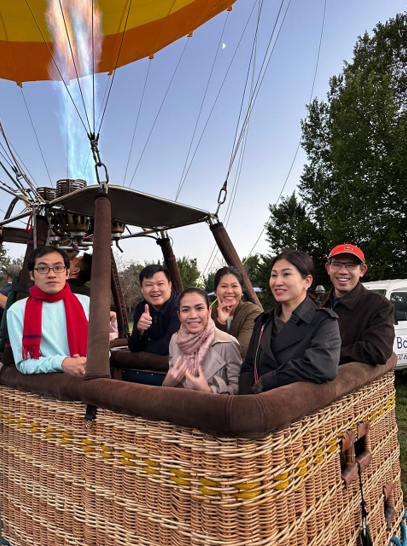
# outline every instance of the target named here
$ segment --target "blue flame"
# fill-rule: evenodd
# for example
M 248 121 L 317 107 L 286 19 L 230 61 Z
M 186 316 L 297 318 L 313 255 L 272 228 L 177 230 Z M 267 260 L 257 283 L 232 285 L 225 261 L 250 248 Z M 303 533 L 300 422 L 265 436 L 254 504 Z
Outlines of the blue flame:
M 62 80 L 53 83 L 60 100 L 60 109 L 58 113 L 59 125 L 62 138 L 66 144 L 67 164 L 67 178 L 84 178 L 88 184 L 96 183 L 93 160 L 90 156 L 90 145 L 86 131 L 94 131 L 93 104 L 98 104 L 97 95 L 97 79 L 93 77 L 93 65 L 97 69 L 102 47 L 101 14 L 97 6 L 97 2 L 89 0 L 48 0 L 48 7 L 46 17 L 54 46 L 53 51 L 53 58 L 49 66 L 49 72 L 52 80 Z M 92 3 L 93 5 L 93 41 L 92 38 Z M 83 121 L 82 123 L 77 111 L 78 110 Z

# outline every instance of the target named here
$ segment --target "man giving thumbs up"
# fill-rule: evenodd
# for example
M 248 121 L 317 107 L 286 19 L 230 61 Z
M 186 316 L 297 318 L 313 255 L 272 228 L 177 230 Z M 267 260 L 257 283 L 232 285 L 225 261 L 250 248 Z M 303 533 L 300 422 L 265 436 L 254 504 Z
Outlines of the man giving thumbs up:
M 140 272 L 140 284 L 144 300 L 137 305 L 135 310 L 133 331 L 129 341 L 129 349 L 133 352 L 143 351 L 163 355 L 169 355 L 169 343 L 173 334 L 178 331 L 180 325 L 177 310 L 179 294 L 173 291 L 169 271 L 160 265 L 149 265 Z

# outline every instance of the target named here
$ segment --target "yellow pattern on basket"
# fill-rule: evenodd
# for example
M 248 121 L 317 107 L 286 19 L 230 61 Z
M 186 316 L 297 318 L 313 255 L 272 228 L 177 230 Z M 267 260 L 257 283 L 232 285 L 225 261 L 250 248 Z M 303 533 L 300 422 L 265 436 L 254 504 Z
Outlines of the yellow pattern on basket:
M 156 475 L 160 474 L 160 470 L 157 469 L 160 467 L 160 464 L 156 462 L 149 459 L 144 459 L 144 462 L 149 466 L 144 466 L 143 469 L 146 472 L 150 474 Z
M 254 498 L 260 495 L 263 491 L 258 489 L 261 486 L 261 482 L 252 482 L 254 483 L 239 484 L 235 484 L 234 487 L 242 491 L 233 495 L 237 498 L 248 499 Z M 256 488 L 256 491 L 251 491 L 251 490 Z
M 171 476 L 170 479 L 173 482 L 179 484 L 177 485 L 182 485 L 189 486 L 191 483 L 190 479 L 185 479 L 191 477 L 191 474 L 187 472 L 177 469 L 173 468 L 169 470 L 175 476 Z
M 197 431 L 174 427 L 167 423 L 157 423 L 101 410 L 99 421 L 91 433 L 82 428 L 83 405 L 49 400 L 0 387 L 0 396 L 6 404 L 0 416 L 9 444 L 3 443 L 5 466 L 5 523 L 16 543 L 30 544 L 35 510 L 41 509 L 41 536 L 37 525 L 35 544 L 63 544 L 62 532 L 55 533 L 57 519 L 62 530 L 65 518 L 71 527 L 65 529 L 65 539 L 76 546 L 83 544 L 72 529 L 72 512 L 78 528 L 84 518 L 90 542 L 98 543 L 97 532 L 106 543 L 113 538 L 122 546 L 130 542 L 135 523 L 140 526 L 140 543 L 170 544 L 170 532 L 179 546 L 194 543 L 193 533 L 182 523 L 185 513 L 193 513 L 201 531 L 196 543 L 229 544 L 235 546 L 251 542 L 257 546 L 280 539 L 300 546 L 315 546 L 335 536 L 340 526 L 343 536 L 334 544 L 353 544 L 352 537 L 341 523 L 343 519 L 360 512 L 359 503 L 342 488 L 338 451 L 341 438 L 350 430 L 357 432 L 359 423 L 375 420 L 371 442 L 375 453 L 386 448 L 391 455 L 382 461 L 382 476 L 397 483 L 397 449 L 386 441 L 394 411 L 394 396 L 388 396 L 393 387 L 388 380 L 388 389 L 367 387 L 348 398 L 339 417 L 337 404 L 288 427 L 284 434 L 277 432 L 258 440 L 219 438 Z M 388 546 L 387 530 L 374 523 L 383 518 L 383 502 L 380 494 L 380 502 L 373 501 L 370 513 L 377 546 Z M 55 468 L 65 460 L 73 462 L 69 472 L 62 472 L 63 482 L 57 486 Z M 230 533 L 225 539 L 225 529 L 218 535 L 215 529 L 224 514 Z M 147 496 L 133 499 L 131 494 L 138 479 Z M 33 443 L 36 455 L 32 462 L 25 454 L 26 441 Z M 109 503 L 109 516 L 118 518 L 113 525 L 100 511 L 104 502 Z M 396 512 L 402 514 L 402 497 L 398 489 L 395 494 Z M 247 521 L 248 532 L 240 537 L 236 534 L 242 521 Z M 330 516 L 346 499 L 347 510 L 336 514 L 336 519 Z M 42 458 L 48 451 L 55 454 L 56 465 Z M 90 507 L 96 502 L 99 509 L 91 513 L 80 499 L 86 499 Z M 376 438 L 384 438 L 381 429 L 385 430 L 385 441 L 377 445 Z M 367 480 L 366 490 L 372 489 L 373 480 Z M 330 482 L 332 475 L 340 479 L 335 485 Z M 172 495 L 174 516 L 168 507 Z M 292 513 L 287 521 L 287 501 Z M 319 494 L 313 498 L 314 482 Z M 24 396 L 29 397 L 29 407 L 28 411 Z M 319 527 L 327 531 L 323 539 Z M 163 504 L 154 501 L 159 494 Z M 397 532 L 398 520 L 391 528 Z M 375 389 L 376 401 L 369 392 Z M 294 524 L 290 518 L 298 514 Z M 237 519 L 240 506 L 243 511 Z

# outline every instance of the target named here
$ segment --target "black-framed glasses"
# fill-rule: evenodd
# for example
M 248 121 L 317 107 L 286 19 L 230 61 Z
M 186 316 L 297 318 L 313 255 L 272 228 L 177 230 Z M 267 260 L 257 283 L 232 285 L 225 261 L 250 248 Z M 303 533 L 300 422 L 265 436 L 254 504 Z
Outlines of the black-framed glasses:
M 52 267 L 41 266 L 33 269 L 42 275 L 48 274 L 51 270 L 55 273 L 61 273 L 65 271 L 67 269 L 66 266 L 59 265 Z
M 353 271 L 360 265 L 359 263 L 351 262 L 347 262 L 331 261 L 330 263 L 331 267 L 335 270 L 339 270 L 343 267 L 344 267 L 349 271 Z

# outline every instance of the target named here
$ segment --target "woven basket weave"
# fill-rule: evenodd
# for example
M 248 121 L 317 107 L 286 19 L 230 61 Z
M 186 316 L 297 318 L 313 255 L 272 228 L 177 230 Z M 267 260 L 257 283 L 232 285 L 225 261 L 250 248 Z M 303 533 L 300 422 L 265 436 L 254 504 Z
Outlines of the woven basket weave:
M 342 440 L 350 430 L 356 432 L 360 423 L 370 422 L 370 429 L 365 438 L 356 443 L 356 452 L 366 448 L 372 455 L 371 462 L 362 473 L 363 489 L 369 515 L 368 521 L 375 546 L 388 546 L 391 536 L 397 533 L 403 510 L 396 422 L 393 372 L 388 374 L 324 409 L 262 439 L 227 438 L 207 434 L 195 429 L 99 410 L 94 427 L 88 430 L 84 425 L 85 405 L 75 402 L 62 402 L 0 386 L 0 416 L 1 510 L 4 537 L 14 546 L 183 546 L 194 545 L 266 546 L 356 546 L 360 529 L 360 490 L 357 478 L 346 488 L 341 476 L 345 460 L 341 450 Z M 390 524 L 384 518 L 393 508 L 394 516 Z M 386 499 L 382 489 L 387 485 L 390 492 Z

